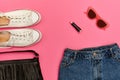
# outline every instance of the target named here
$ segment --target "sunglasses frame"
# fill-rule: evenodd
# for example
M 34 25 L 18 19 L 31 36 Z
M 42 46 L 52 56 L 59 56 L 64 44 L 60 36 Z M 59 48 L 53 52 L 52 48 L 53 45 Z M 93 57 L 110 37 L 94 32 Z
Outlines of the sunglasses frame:
M 90 7 L 88 7 L 87 12 L 84 13 L 87 14 L 87 17 L 92 20 L 96 19 L 96 26 L 101 29 L 104 29 L 105 30 L 109 25 L 104 19 L 100 17 L 94 8 Z M 98 20 L 102 20 L 105 24 L 106 22 L 106 26 L 103 27 L 99 27 L 97 24 Z M 96 15 L 95 18 L 90 18 L 88 15 L 88 14 L 91 9 L 95 14 Z

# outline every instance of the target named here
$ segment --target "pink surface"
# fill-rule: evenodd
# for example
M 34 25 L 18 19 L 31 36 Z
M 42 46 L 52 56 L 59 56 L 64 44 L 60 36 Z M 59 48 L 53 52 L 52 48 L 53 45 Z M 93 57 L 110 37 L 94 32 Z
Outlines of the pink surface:
M 13 48 L 7 49 L 1 48 L 0 51 L 17 50 L 23 50 L 32 49 L 36 51 L 40 54 L 40 61 L 42 72 L 44 79 L 45 80 L 58 80 L 58 74 L 59 64 L 63 54 L 64 48 L 80 49 L 88 47 L 92 47 L 110 44 L 112 43 L 116 43 L 120 44 L 120 35 L 119 37 L 120 31 L 120 21 L 119 23 L 120 15 L 120 9 L 119 11 L 120 1 L 118 0 L 51 0 L 53 1 L 49 0 L 0 0 L 0 11 L 6 12 L 9 11 L 19 9 L 28 9 L 35 10 L 41 13 L 42 17 L 42 19 L 40 23 L 37 25 L 29 28 L 39 29 L 42 32 L 43 36 L 42 40 L 37 44 L 30 47 L 20 48 Z M 109 27 L 105 30 L 102 30 L 97 27 L 95 23 L 96 23 L 96 20 L 91 20 L 83 13 L 86 12 L 89 6 L 93 7 L 102 18 L 109 23 Z M 75 31 L 73 27 L 69 24 L 69 21 L 73 21 L 77 23 L 82 29 L 83 30 L 79 33 Z M 5 56 L 1 57 L 3 58 L 11 58 L 7 55 Z M 20 56 L 19 58 L 23 58 L 23 56 Z M 24 57 L 28 57 L 26 56 L 24 56 Z

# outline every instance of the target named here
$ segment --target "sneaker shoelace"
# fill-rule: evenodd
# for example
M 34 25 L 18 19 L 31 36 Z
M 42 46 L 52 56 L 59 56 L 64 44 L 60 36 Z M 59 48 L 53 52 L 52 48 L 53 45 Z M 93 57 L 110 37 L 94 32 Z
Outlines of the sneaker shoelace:
M 12 45 L 10 46 L 15 46 L 17 44 L 29 44 L 33 42 L 33 31 L 31 29 L 30 31 L 18 32 L 11 33 L 11 37 L 7 44 L 8 46 Z
M 31 23 L 32 21 L 32 16 L 31 18 L 32 12 L 30 11 L 28 12 L 27 12 L 23 15 L 15 15 L 7 16 L 7 18 L 11 20 L 11 22 L 15 24 L 22 23 Z

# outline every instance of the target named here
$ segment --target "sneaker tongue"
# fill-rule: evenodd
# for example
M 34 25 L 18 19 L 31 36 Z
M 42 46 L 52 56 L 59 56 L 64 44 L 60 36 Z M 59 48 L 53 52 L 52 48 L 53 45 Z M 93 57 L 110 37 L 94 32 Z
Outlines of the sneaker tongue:
M 15 42 L 14 36 L 11 35 L 8 41 L 3 44 L 8 47 L 9 46 L 14 46 L 14 42 Z

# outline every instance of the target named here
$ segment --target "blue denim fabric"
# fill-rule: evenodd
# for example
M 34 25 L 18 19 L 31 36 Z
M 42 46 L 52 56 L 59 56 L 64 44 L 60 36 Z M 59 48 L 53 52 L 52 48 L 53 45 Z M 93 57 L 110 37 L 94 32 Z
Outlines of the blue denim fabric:
M 103 46 L 95 47 L 91 48 L 87 48 L 79 50 L 65 49 L 63 58 L 60 65 L 59 76 L 58 80 L 120 80 L 120 50 L 117 44 L 116 43 L 114 44 Z

